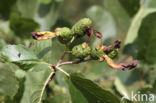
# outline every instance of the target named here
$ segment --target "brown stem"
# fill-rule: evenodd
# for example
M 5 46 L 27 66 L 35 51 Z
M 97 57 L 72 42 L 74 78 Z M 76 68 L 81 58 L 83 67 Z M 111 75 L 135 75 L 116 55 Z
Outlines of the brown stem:
M 67 51 L 68 48 L 73 41 L 74 41 L 75 37 L 73 37 L 70 42 L 66 45 L 65 49 L 61 57 L 56 66 L 56 67 L 61 64 L 65 56 L 69 51 Z
M 104 47 L 103 50 L 105 52 L 110 51 L 116 48 L 120 48 L 121 41 L 120 40 L 116 40 L 112 46 Z
M 91 42 L 94 31 L 93 30 L 90 26 L 86 26 L 86 30 L 88 31 L 86 31 L 89 37 L 88 42 L 87 40 L 87 44 L 88 46 L 90 42 Z
M 67 48 L 66 46 L 66 48 L 62 55 L 57 64 L 58 66 L 61 62 L 62 63 L 63 60 L 67 52 L 66 53 Z
M 47 84 L 54 78 L 56 71 L 57 68 L 53 65 L 49 66 L 54 70 L 54 73 L 51 75 Z
M 101 47 L 103 43 L 101 42 L 103 41 L 102 38 L 102 34 L 99 32 L 95 30 L 94 31 L 95 35 L 100 39 L 100 45 Z

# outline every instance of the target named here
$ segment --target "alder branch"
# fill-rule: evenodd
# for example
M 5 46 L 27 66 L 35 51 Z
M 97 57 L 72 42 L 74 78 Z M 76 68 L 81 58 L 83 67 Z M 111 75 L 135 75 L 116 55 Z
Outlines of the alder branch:
M 86 61 L 92 60 L 90 58 L 88 59 L 80 59 L 73 61 L 69 61 L 60 63 L 57 67 L 59 67 L 63 65 L 74 64 L 78 64 L 84 62 L 88 62 Z
M 66 46 L 63 53 L 56 66 L 57 68 L 59 64 L 60 65 L 62 62 L 65 56 L 68 52 L 67 50 L 71 43 L 74 41 L 75 37 L 74 36 L 71 40 Z
M 67 49 L 67 45 L 63 53 L 56 66 L 62 63 L 63 60 L 67 52 L 66 53 Z

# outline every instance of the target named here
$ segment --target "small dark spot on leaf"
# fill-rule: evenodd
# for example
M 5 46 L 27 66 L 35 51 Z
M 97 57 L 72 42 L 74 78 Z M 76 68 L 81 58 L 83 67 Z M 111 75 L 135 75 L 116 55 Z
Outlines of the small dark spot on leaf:
M 21 55 L 21 53 L 19 53 L 18 56 L 19 58 Z

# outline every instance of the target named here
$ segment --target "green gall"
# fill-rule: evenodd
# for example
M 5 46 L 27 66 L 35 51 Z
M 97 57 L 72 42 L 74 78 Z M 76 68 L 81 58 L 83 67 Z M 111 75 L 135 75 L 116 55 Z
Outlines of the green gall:
M 113 50 L 107 54 L 109 57 L 113 59 L 114 58 L 118 55 L 118 49 L 115 49 Z
M 72 55 L 76 57 L 77 58 L 83 59 L 84 58 L 90 55 L 90 51 L 91 51 L 90 47 L 85 43 L 78 45 L 74 47 L 73 47 L 72 51 Z
M 91 50 L 91 54 L 90 54 L 92 59 L 97 60 L 99 59 L 100 61 L 100 59 L 104 54 L 102 46 L 101 48 L 99 48 L 95 47 L 97 48 L 92 48 Z
M 92 21 L 88 18 L 84 18 L 80 20 L 74 25 L 73 26 L 71 30 L 73 35 L 81 36 L 85 35 L 86 30 L 86 26 L 91 26 L 92 25 Z
M 65 27 L 61 28 L 60 27 L 58 31 L 57 29 L 58 36 L 59 34 L 58 38 L 61 43 L 65 44 L 69 42 L 72 38 L 71 30 L 69 28 Z

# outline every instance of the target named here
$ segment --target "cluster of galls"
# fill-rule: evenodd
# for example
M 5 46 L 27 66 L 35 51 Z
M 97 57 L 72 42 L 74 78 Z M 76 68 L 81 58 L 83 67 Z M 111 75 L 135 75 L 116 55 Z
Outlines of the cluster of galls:
M 76 38 L 81 37 L 88 33 L 89 36 L 93 34 L 93 33 L 91 34 L 87 31 L 90 31 L 86 29 L 90 29 L 92 28 L 88 28 L 86 27 L 90 27 L 92 23 L 90 19 L 86 18 L 85 18 L 83 19 L 82 19 L 79 21 L 74 25 L 73 26 L 71 29 L 66 27 L 58 28 L 55 29 L 55 32 L 46 31 L 42 32 L 32 32 L 32 35 L 34 39 L 39 40 L 43 40 L 55 37 L 58 37 L 59 41 L 64 44 L 66 44 L 74 37 Z
M 82 60 L 83 60 L 88 57 L 89 58 L 92 60 L 97 60 L 101 62 L 105 60 L 106 60 L 107 63 L 111 68 L 116 69 L 129 70 L 137 66 L 138 62 L 139 61 L 135 60 L 125 63 L 121 63 L 117 64 L 112 60 L 118 53 L 118 48 L 120 48 L 120 44 L 121 42 L 120 40 L 116 40 L 114 44 L 112 46 L 108 46 L 108 47 L 103 45 L 102 42 L 102 34 L 99 32 L 91 28 L 92 24 L 92 21 L 88 18 L 84 18 L 77 22 L 71 29 L 66 27 L 60 28 L 56 28 L 55 32 L 51 32 L 47 31 L 43 32 L 33 32 L 32 35 L 34 39 L 38 40 L 42 40 L 49 39 L 54 37 L 58 37 L 59 41 L 62 43 L 67 45 L 68 44 L 73 40 L 78 39 L 76 38 L 81 37 L 85 35 L 88 35 L 89 37 L 88 41 L 82 44 L 76 46 L 72 48 L 72 54 L 73 56 Z M 100 38 L 100 44 L 95 47 L 90 48 L 89 44 L 91 40 L 93 35 L 94 35 L 99 38 Z
M 129 62 L 116 64 L 112 59 L 117 56 L 118 52 L 117 53 L 118 49 L 119 48 L 113 48 L 114 46 L 107 47 L 103 46 L 99 46 L 99 45 L 96 47 L 91 48 L 85 43 L 78 45 L 73 48 L 72 51 L 72 55 L 76 57 L 77 58 L 83 59 L 88 57 L 92 60 L 97 60 L 101 62 L 105 60 L 106 60 L 107 63 L 111 68 L 116 69 L 129 70 L 137 66 L 138 62 L 139 61 L 135 60 Z M 113 49 L 110 49 L 111 48 Z

